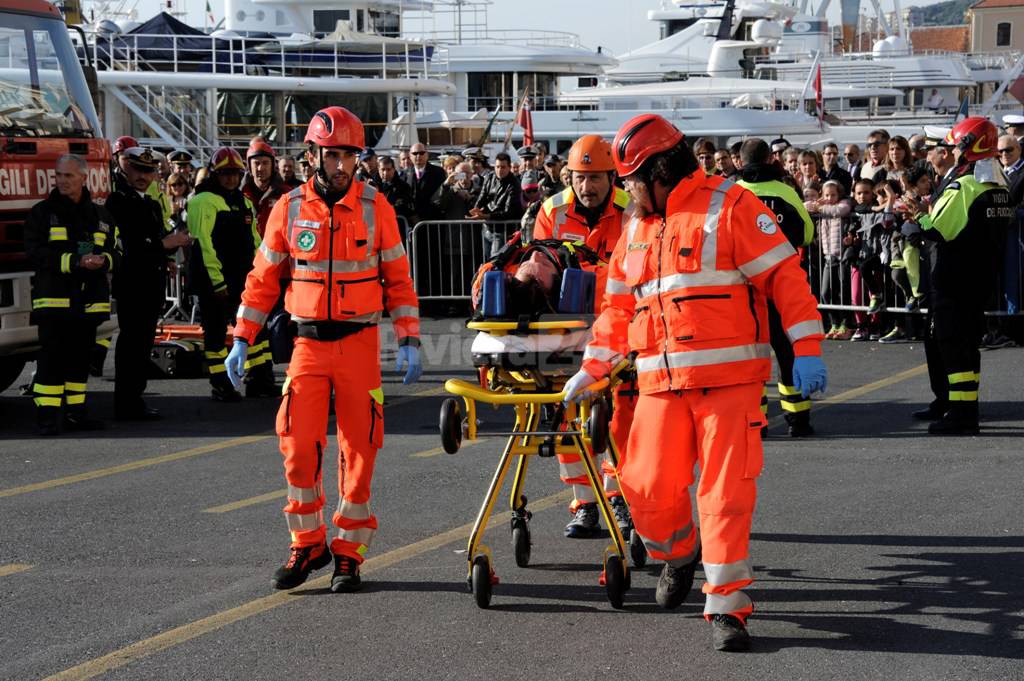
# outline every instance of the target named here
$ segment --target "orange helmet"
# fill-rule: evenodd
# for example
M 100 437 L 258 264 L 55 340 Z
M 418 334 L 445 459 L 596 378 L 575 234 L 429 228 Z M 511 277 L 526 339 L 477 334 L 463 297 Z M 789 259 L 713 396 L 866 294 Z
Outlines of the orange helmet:
M 134 148 L 140 146 L 136 138 L 129 136 L 121 136 L 115 140 L 112 149 L 112 154 L 116 155 L 121 153 L 130 148 Z
M 615 164 L 612 157 L 611 144 L 597 134 L 590 134 L 580 138 L 574 143 L 569 152 L 567 166 L 569 170 L 580 172 L 594 172 L 615 171 Z
M 987 119 L 983 117 L 974 116 L 965 118 L 954 126 L 947 135 L 945 139 L 946 143 L 960 148 L 963 156 L 968 162 L 997 156 L 998 131 L 995 125 Z
M 310 121 L 304 140 L 307 144 L 312 142 L 321 147 L 348 149 L 357 152 L 361 151 L 366 145 L 363 125 L 359 119 L 347 109 L 339 106 L 331 106 L 318 111 Z
M 255 139 L 250 143 L 246 153 L 245 161 L 258 157 L 268 157 L 272 159 L 276 159 L 276 155 L 272 147 L 265 141 L 261 139 Z
M 631 119 L 621 127 L 612 144 L 615 167 L 621 177 L 625 177 L 634 173 L 651 157 L 674 147 L 684 138 L 684 134 L 665 118 L 655 114 L 642 114 Z
M 230 147 L 220 147 L 213 155 L 209 163 L 209 170 L 214 173 L 233 170 L 241 172 L 245 170 L 245 165 L 239 153 Z

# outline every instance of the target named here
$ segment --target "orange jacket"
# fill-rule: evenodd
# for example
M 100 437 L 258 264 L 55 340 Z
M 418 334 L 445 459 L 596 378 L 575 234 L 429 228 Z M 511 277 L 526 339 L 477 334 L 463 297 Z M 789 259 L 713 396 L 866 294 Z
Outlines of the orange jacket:
M 815 301 L 796 253 L 778 227 L 771 212 L 753 194 L 730 181 L 698 171 L 684 178 L 669 194 L 666 221 L 655 215 L 634 219 L 616 247 L 609 264 L 605 308 L 593 327 L 594 338 L 585 352 L 583 368 L 594 377 L 606 376 L 614 365 L 629 353 L 634 351 L 641 394 L 767 381 L 770 374 L 770 350 L 766 297 L 771 299 L 778 309 L 797 356 L 818 355 L 823 334 Z
M 633 214 L 632 202 L 628 193 L 621 189 L 613 186 L 612 195 L 596 225 L 591 230 L 585 218 L 576 211 L 576 198 L 571 187 L 547 199 L 542 205 L 534 225 L 533 240 L 554 239 L 572 242 L 582 242 L 594 251 L 605 262 L 609 259 L 618 240 Z M 597 277 L 596 297 L 594 311 L 599 312 L 604 302 L 604 291 L 606 286 L 607 268 L 603 262 L 593 270 Z
M 376 323 L 381 319 L 385 301 L 400 345 L 419 337 L 418 301 L 409 273 L 409 267 L 393 209 L 384 196 L 367 184 L 354 180 L 346 195 L 330 209 L 315 191 L 311 179 L 279 200 L 270 214 L 264 238 L 246 282 L 234 334 L 252 344 L 279 295 L 282 274 L 290 279 L 285 298 L 285 308 L 296 321 L 343 321 Z

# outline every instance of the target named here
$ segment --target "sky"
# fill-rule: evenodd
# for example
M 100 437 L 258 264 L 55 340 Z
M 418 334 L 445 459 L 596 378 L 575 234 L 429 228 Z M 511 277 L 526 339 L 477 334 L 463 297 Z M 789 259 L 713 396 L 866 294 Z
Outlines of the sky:
M 525 29 L 565 31 L 578 34 L 585 46 L 592 48 L 601 46 L 619 55 L 658 39 L 658 26 L 647 20 L 647 12 L 660 6 L 662 0 L 494 0 L 488 11 L 489 26 L 493 29 Z M 177 0 L 189 13 L 187 24 L 203 27 L 203 12 L 206 0 Z M 141 21 L 154 16 L 162 4 L 159 0 L 123 0 L 127 7 L 136 6 Z M 215 16 L 219 19 L 223 16 L 223 0 L 209 0 Z M 833 0 L 828 12 L 832 22 L 838 22 L 839 0 Z M 940 0 L 903 0 L 903 6 L 933 4 Z M 881 0 L 882 11 L 891 11 L 893 0 Z M 868 2 L 862 3 L 868 13 L 873 13 Z M 816 0 L 811 0 L 811 6 L 815 7 L 820 3 Z

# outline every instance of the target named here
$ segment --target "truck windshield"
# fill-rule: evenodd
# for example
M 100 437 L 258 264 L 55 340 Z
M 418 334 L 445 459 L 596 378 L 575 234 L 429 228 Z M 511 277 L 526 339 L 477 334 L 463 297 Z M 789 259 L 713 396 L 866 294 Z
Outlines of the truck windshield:
M 56 19 L 0 12 L 0 134 L 14 136 L 51 137 L 95 137 L 99 128 L 98 120 L 82 70 L 64 24 Z

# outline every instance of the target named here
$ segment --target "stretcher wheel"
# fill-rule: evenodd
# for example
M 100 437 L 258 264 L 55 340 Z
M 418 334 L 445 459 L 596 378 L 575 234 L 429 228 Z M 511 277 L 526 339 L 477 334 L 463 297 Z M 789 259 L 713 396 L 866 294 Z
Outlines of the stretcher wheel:
M 516 563 L 518 567 L 523 568 L 528 567 L 531 556 L 531 537 L 529 528 L 525 520 L 518 519 L 513 521 L 513 525 L 511 533 L 514 552 Z
M 636 568 L 642 568 L 646 566 L 648 554 L 645 547 L 639 535 L 634 528 L 630 535 L 629 544 L 629 549 L 632 565 Z
M 601 454 L 606 450 L 608 442 L 608 434 L 609 430 L 608 421 L 607 406 L 603 400 L 597 400 L 592 403 L 588 425 L 588 431 L 593 451 L 596 454 Z
M 492 595 L 492 588 L 491 571 L 488 559 L 486 555 L 482 554 L 475 557 L 472 564 L 471 575 L 471 587 L 476 603 L 479 608 L 486 609 L 489 607 Z
M 625 569 L 622 559 L 617 554 L 612 554 L 606 558 L 604 567 L 605 577 L 605 585 L 608 598 L 613 608 L 618 609 L 623 609 L 624 594 L 628 587 Z
M 456 453 L 460 449 L 462 438 L 462 419 L 461 408 L 458 400 L 454 398 L 447 398 L 442 403 L 440 413 L 440 433 L 444 451 L 450 454 Z

